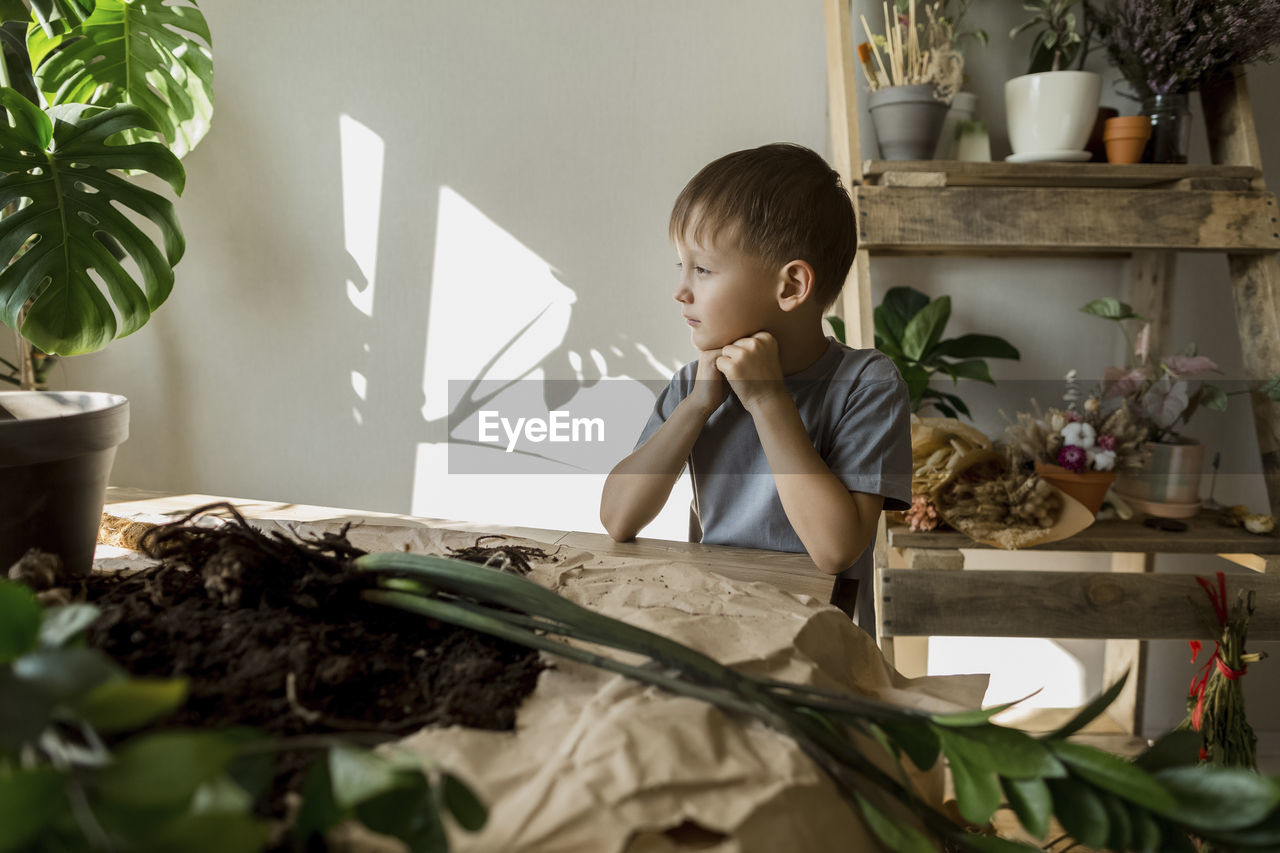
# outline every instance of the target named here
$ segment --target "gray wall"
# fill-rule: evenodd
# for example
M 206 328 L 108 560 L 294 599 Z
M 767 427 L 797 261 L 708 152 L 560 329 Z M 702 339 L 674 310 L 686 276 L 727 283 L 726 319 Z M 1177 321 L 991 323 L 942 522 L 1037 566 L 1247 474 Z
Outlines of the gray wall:
M 600 475 L 449 476 L 441 455 L 448 380 L 473 379 L 507 342 L 515 342 L 487 375 L 616 380 L 624 427 L 636 433 L 651 393 L 625 381 L 662 379 L 694 355 L 672 295 L 675 257 L 666 239 L 666 214 L 680 186 L 706 161 L 729 151 L 784 139 L 827 152 L 824 37 L 820 0 L 574 1 L 379 0 L 361 7 L 329 0 L 211 0 L 203 5 L 215 36 L 217 117 L 207 141 L 187 159 L 188 189 L 178 208 L 190 242 L 173 296 L 146 329 L 97 355 L 68 361 L 54 384 L 121 392 L 133 401 L 132 438 L 120 452 L 114 478 L 120 484 L 596 531 Z M 898 283 L 954 298 L 950 335 L 977 331 L 1005 336 L 1023 350 L 1023 361 L 992 366 L 1005 391 L 966 390 L 981 427 L 998 434 L 1004 424 L 995 410 L 1026 405 L 1012 380 L 1053 380 L 1071 366 L 1092 377 L 1122 355 L 1115 331 L 1075 310 L 1094 296 L 1123 293 L 1124 267 L 1119 261 L 874 260 L 874 298 Z M 1179 259 L 1173 339 L 1196 341 L 1233 376 L 1241 374 L 1224 261 L 1215 256 Z M 998 158 L 1009 151 L 1003 132 L 1002 81 L 1023 72 L 1025 44 L 1007 42 L 1017 4 L 984 3 L 977 20 L 992 33 L 992 47 L 971 53 L 970 78 Z M 1202 415 L 1193 432 L 1224 454 L 1224 470 L 1244 473 L 1218 483 L 1218 499 L 1264 506 L 1248 412 L 1237 406 L 1229 416 Z M 1158 731 L 1176 720 L 1192 669 L 1179 642 L 1154 645 L 1148 727 Z M 1273 657 L 1246 680 L 1251 713 L 1260 727 L 1276 729 L 1280 691 L 1263 689 Z M 1280 116 L 1262 109 L 1258 118 L 1268 176 L 1280 186 Z M 1099 687 L 1098 644 L 1066 644 L 1084 665 L 1082 691 Z M 687 491 L 650 531 L 675 538 L 683 534 Z M 1275 91 L 1280 73 L 1272 66 L 1253 72 L 1254 92 Z M 1210 572 L 1208 561 L 1160 559 L 1160 570 Z M 1000 655 L 967 660 L 972 669 L 1000 668 Z M 1054 565 L 1102 568 L 1098 561 L 1079 558 Z M 1128 107 L 1107 84 L 1103 101 Z

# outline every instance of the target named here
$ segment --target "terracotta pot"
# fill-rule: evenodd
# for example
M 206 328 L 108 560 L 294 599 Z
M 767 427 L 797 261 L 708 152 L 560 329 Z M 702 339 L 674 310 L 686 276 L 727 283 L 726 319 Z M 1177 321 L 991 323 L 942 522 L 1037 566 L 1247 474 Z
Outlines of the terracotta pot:
M 1077 473 L 1057 465 L 1035 462 L 1035 470 L 1037 475 L 1082 504 L 1095 516 L 1098 512 L 1108 489 L 1116 477 L 1115 471 L 1089 471 Z
M 1108 162 L 1116 164 L 1133 164 L 1141 161 L 1146 143 L 1151 134 L 1150 119 L 1146 116 L 1127 116 L 1106 119 L 1103 135 L 1107 153 Z
M 1119 115 L 1119 110 L 1109 107 L 1100 107 L 1088 141 L 1085 148 L 1090 152 L 1092 161 L 1097 162 L 1107 162 L 1107 157 L 1103 133 L 1106 121 Z

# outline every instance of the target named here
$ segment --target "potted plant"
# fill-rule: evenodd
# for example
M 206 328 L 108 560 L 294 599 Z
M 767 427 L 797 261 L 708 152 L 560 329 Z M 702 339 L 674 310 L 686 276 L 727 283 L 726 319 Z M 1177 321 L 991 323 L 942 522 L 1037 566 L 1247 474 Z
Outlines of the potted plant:
M 1144 160 L 1157 163 L 1186 163 L 1190 137 L 1189 95 L 1214 78 L 1231 73 L 1233 67 L 1273 58 L 1272 50 L 1280 41 L 1280 3 L 1275 0 L 1222 0 L 1216 3 L 1193 0 L 1114 0 L 1089 4 L 1089 15 L 1096 20 L 1110 59 L 1132 89 L 1131 96 L 1142 103 L 1142 114 L 1150 117 L 1152 129 Z
M 1082 58 L 1087 49 L 1085 40 L 1077 30 L 1077 19 L 1072 10 L 1076 0 L 1027 0 L 1023 7 L 1032 12 L 1031 18 L 1010 32 L 1011 39 L 1028 30 L 1035 32 L 1028 73 L 1005 82 L 1005 95 L 1008 130 L 1013 152 L 1007 159 L 1013 162 L 1070 161 L 1088 160 L 1093 156 L 1085 147 L 1097 117 L 1102 80 L 1097 73 L 1068 69 L 1074 59 Z
M 1143 427 L 1149 463 L 1140 470 L 1129 472 L 1116 482 L 1116 493 L 1150 515 L 1173 517 L 1193 516 L 1200 506 L 1199 485 L 1205 449 L 1197 440 L 1177 433 L 1201 407 L 1219 411 L 1226 410 L 1229 396 L 1249 392 L 1249 388 L 1229 392 L 1202 380 L 1193 388 L 1189 380 L 1220 370 L 1213 360 L 1197 353 L 1193 343 L 1180 354 L 1152 360 L 1149 347 L 1150 325 L 1127 304 L 1112 298 L 1091 301 L 1080 310 L 1118 323 L 1126 339 L 1128 355 L 1126 365 L 1106 368 L 1101 388 L 1103 398 L 1121 400 Z M 1258 390 L 1275 400 L 1280 400 L 1280 375 L 1258 386 Z M 1130 336 L 1127 321 L 1141 321 L 1137 334 Z
M 963 57 L 954 43 L 954 26 L 942 13 L 943 1 L 924 4 L 924 16 L 917 15 L 915 0 L 895 4 L 892 18 L 885 4 L 885 34 L 874 34 L 864 15 L 860 20 L 869 40 L 859 45 L 858 52 L 869 91 L 868 108 L 882 155 L 886 159 L 924 160 L 933 155 L 951 100 L 963 82 Z
M 1076 380 L 1076 371 L 1071 369 L 1066 376 L 1065 408 L 1052 408 L 1043 413 L 1033 401 L 1033 413 L 1017 413 L 1017 420 L 1009 424 L 1005 431 L 1011 443 L 1038 475 L 1081 503 L 1092 513 L 1097 513 L 1108 490 L 1120 472 L 1141 469 L 1146 462 L 1145 427 L 1128 407 L 1119 406 L 1107 411 L 1099 394 L 1091 394 L 1083 399 Z
M 1001 337 L 970 333 L 949 340 L 942 338 L 951 310 L 950 296 L 943 296 L 931 301 L 928 296 L 907 286 L 890 288 L 874 311 L 875 347 L 893 360 L 908 387 L 912 414 L 919 414 L 924 407 L 931 406 L 947 418 L 972 417 L 967 405 L 959 396 L 930 387 L 930 380 L 937 374 L 948 375 L 956 386 L 961 379 L 971 379 L 995 385 L 984 358 L 1020 359 L 1019 351 Z M 845 342 L 843 321 L 837 317 L 827 317 L 839 341 Z
M 0 173 L 0 250 L 5 266 L 0 275 L 0 321 L 17 331 L 18 363 L 5 361 L 23 391 L 0 393 L 0 571 L 34 546 L 60 554 L 74 570 L 88 571 L 114 448 L 127 436 L 128 402 L 118 395 L 36 391 L 51 358 L 92 352 L 140 328 L 169 295 L 185 243 L 171 201 L 123 175 L 150 172 L 181 194 L 186 176 L 178 158 L 195 146 L 208 130 L 212 112 L 212 65 L 208 26 L 196 5 L 172 6 L 161 0 L 35 0 L 0 4 L 4 62 L 0 64 Z M 160 233 L 159 243 L 135 223 L 145 220 Z

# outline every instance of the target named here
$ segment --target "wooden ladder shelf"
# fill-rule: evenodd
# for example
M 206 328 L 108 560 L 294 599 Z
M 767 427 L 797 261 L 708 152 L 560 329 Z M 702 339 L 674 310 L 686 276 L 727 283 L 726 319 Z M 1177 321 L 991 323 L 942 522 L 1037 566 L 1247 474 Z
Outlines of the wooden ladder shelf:
M 864 160 L 860 148 L 854 49 L 849 0 L 823 0 L 825 9 L 831 151 L 834 165 L 850 192 L 856 212 L 859 246 L 840 304 L 851 347 L 874 346 L 869 255 L 1128 256 L 1128 302 L 1152 321 L 1151 347 L 1154 352 L 1170 339 L 1171 293 L 1176 251 L 1220 252 L 1226 255 L 1246 375 L 1255 380 L 1280 374 L 1280 227 L 1276 196 L 1266 189 L 1246 78 L 1243 74 L 1200 92 L 1213 165 L 1034 164 Z M 953 573 L 965 564 L 961 550 L 981 547 L 959 534 L 912 533 L 904 528 L 883 528 L 877 542 L 878 636 L 887 656 L 907 675 L 925 674 L 928 634 L 1107 638 L 1107 678 L 1128 667 L 1135 671 L 1113 715 L 1130 734 L 1140 725 L 1145 639 L 1203 634 L 1191 611 L 1161 609 L 1168 619 L 1139 619 L 1134 615 L 1184 595 L 1183 585 L 1150 574 L 1155 552 L 1216 554 L 1269 576 L 1251 579 L 1260 596 L 1251 639 L 1280 639 L 1280 539 L 1254 536 L 1218 525 L 1206 514 L 1185 534 L 1152 530 L 1132 522 L 1101 522 L 1068 540 L 1025 552 L 1031 564 L 1047 562 L 1046 551 L 1110 552 L 1113 573 L 1148 574 L 1142 579 L 1053 572 L 1000 572 L 1000 584 L 980 572 Z M 1270 510 L 1280 516 L 1280 405 L 1258 392 L 1250 395 Z

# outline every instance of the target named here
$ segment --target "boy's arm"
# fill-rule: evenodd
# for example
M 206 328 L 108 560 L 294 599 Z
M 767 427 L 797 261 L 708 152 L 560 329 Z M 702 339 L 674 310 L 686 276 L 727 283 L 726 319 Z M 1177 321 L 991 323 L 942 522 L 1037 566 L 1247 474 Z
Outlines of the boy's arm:
M 837 574 L 851 566 L 865 550 L 875 532 L 884 499 L 879 495 L 850 491 L 833 473 L 814 447 L 791 397 L 784 393 L 778 397 L 768 397 L 745 406 L 752 416 L 774 478 L 784 512 L 810 556 L 822 572 Z
M 612 469 L 603 487 L 599 517 L 610 536 L 617 542 L 631 539 L 661 511 L 706 421 L 725 399 L 727 392 L 725 380 L 713 366 L 720 350 L 701 352 L 693 392 L 683 399 L 653 436 Z
M 836 574 L 850 567 L 867 547 L 875 531 L 883 504 L 883 496 L 850 491 L 834 474 L 813 445 L 797 409 L 783 382 L 775 338 L 765 331 L 725 347 L 717 365 L 728 379 L 754 422 L 786 516 L 815 564 L 825 573 Z

